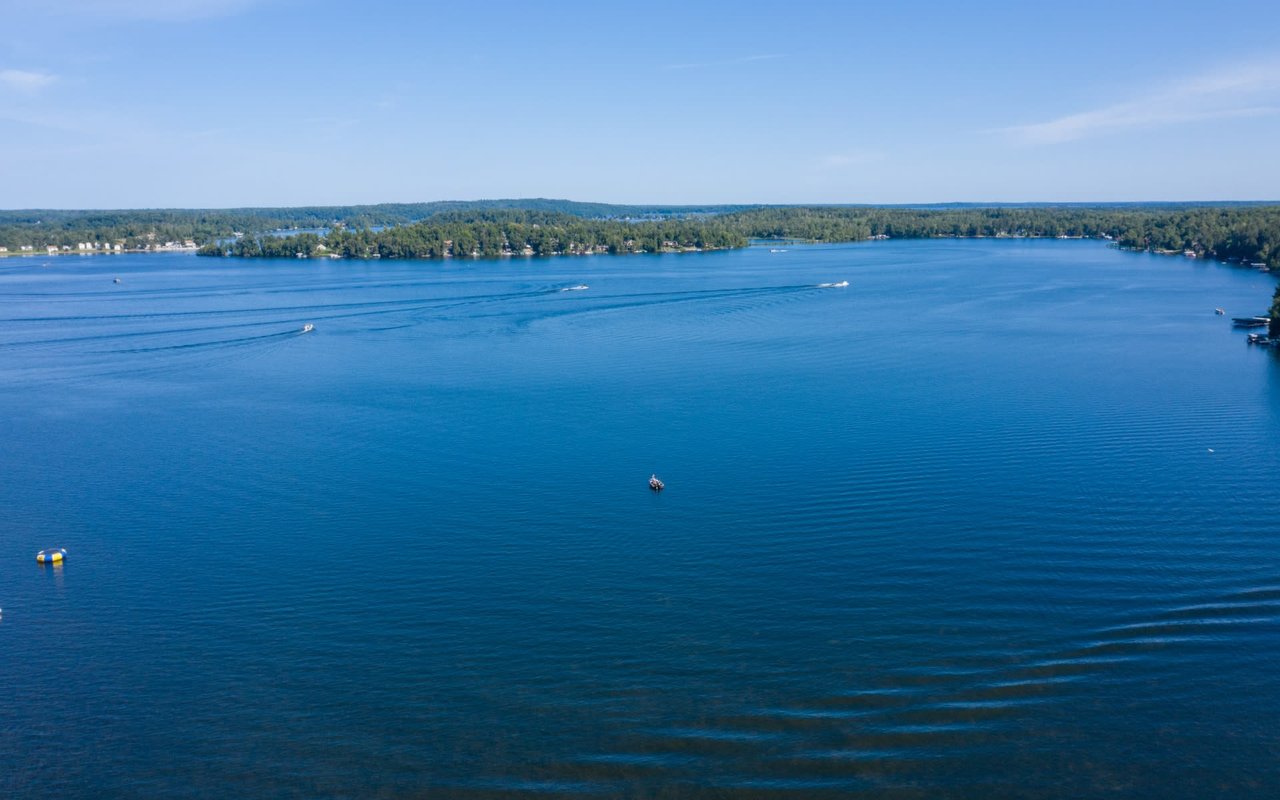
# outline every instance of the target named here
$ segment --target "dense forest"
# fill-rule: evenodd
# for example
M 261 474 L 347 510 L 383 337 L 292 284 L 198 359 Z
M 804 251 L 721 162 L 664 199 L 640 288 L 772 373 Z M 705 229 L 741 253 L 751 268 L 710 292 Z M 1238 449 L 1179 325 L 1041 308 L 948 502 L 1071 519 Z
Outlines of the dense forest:
M 729 226 L 714 223 L 714 217 L 671 217 L 653 220 L 592 219 L 556 212 L 489 209 L 471 212 L 453 211 L 439 213 L 421 222 L 377 230 L 337 226 L 322 237 L 308 232 L 289 237 L 245 235 L 230 242 L 214 242 L 200 249 L 202 255 L 253 257 L 330 256 L 364 258 L 437 258 L 449 256 L 495 257 L 505 255 L 611 254 L 739 247 L 747 245 L 747 238 Z
M 1183 253 L 1189 251 L 1201 256 L 1275 263 L 1280 259 L 1280 206 L 1226 207 L 1044 207 L 920 210 L 893 208 L 767 208 L 728 214 L 716 219 L 754 238 L 792 238 L 819 241 L 849 241 L 876 237 L 907 238 L 952 237 L 1064 236 L 1112 239 L 1122 246 L 1146 250 Z
M 1104 238 L 1126 247 L 1280 266 L 1280 206 L 1240 203 L 1190 204 L 1007 205 L 875 206 L 703 206 L 617 205 L 541 199 L 206 210 L 65 211 L 55 210 L 0 211 L 0 246 L 15 254 L 24 246 L 43 251 L 47 245 L 72 248 L 84 242 L 144 249 L 189 240 L 203 246 L 202 254 L 258 257 L 332 255 L 347 257 L 421 258 L 600 252 L 621 253 L 744 246 L 751 239 L 795 239 L 820 242 L 856 241 L 871 238 L 1058 236 Z M 324 230 L 326 234 L 279 235 L 297 229 Z
M 48 246 L 76 248 L 79 243 L 120 244 L 126 249 L 143 249 L 162 242 L 192 240 L 200 245 L 239 234 L 254 235 L 283 230 L 327 228 L 339 225 L 354 229 L 388 227 L 408 224 L 442 214 L 496 210 L 519 210 L 567 214 L 590 219 L 655 219 L 698 216 L 740 210 L 747 206 L 629 206 L 547 199 L 448 201 L 423 203 L 281 208 L 96 210 L 0 210 L 0 246 L 16 252 L 24 246 L 43 251 Z
M 1086 237 L 1112 240 L 1123 247 L 1280 266 L 1280 206 L 1117 206 L 966 207 L 923 209 L 872 207 L 764 207 L 715 213 L 673 213 L 655 218 L 587 217 L 558 211 L 484 207 L 438 211 L 421 221 L 376 231 L 369 227 L 338 225 L 325 236 L 306 234 L 287 238 L 247 235 L 231 243 L 211 243 L 202 254 L 259 257 L 334 255 L 349 257 L 423 258 L 600 252 L 625 253 L 678 249 L 739 247 L 754 239 L 794 239 L 819 242 L 855 241 L 876 238 L 985 237 Z

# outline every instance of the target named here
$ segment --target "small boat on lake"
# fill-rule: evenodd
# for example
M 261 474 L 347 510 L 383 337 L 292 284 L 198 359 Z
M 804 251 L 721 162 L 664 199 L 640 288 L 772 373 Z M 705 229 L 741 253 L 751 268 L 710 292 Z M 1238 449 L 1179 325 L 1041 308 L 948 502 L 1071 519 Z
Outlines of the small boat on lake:
M 581 291 L 588 290 L 589 286 L 585 284 L 580 284 L 572 286 L 561 288 L 560 292 L 577 291 Z
M 657 477 L 656 474 L 652 474 L 649 480 L 649 488 L 655 492 L 662 491 L 665 487 L 664 482 Z
M 818 285 L 818 288 L 844 288 L 849 286 L 849 282 L 845 280 L 838 282 L 822 283 Z
M 1215 315 L 1224 315 L 1226 311 L 1222 308 L 1215 308 Z
M 314 331 L 314 325 L 311 323 L 306 323 L 301 330 L 301 333 L 308 333 Z

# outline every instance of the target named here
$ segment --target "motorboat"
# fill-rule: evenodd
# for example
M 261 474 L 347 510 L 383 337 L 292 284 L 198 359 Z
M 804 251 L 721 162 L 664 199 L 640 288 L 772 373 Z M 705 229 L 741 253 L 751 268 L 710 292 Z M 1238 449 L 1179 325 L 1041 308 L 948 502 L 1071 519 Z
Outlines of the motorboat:
M 306 323 L 301 330 L 301 333 L 308 333 L 314 331 L 314 325 L 311 323 Z
M 656 474 L 652 474 L 649 480 L 649 488 L 655 492 L 662 491 L 665 487 L 664 482 L 657 477 Z

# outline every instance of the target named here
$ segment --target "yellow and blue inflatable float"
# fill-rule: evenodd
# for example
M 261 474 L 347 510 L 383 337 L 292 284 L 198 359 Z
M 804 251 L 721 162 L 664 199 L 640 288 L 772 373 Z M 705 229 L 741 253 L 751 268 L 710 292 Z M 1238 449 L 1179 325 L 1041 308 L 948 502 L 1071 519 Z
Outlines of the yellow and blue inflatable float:
M 36 556 L 36 560 L 40 563 L 61 563 L 66 557 L 66 550 L 62 548 L 41 550 Z

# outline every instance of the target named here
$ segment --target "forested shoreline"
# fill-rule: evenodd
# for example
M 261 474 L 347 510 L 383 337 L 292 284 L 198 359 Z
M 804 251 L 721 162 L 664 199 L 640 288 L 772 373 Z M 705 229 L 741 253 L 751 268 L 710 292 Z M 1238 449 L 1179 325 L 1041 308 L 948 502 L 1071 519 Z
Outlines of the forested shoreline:
M 727 214 L 719 219 L 755 238 L 796 238 L 822 242 L 849 241 L 872 238 L 1076 237 L 1106 239 L 1128 248 L 1266 263 L 1280 267 L 1280 206 L 1228 207 L 1211 206 L 1178 208 L 1148 207 L 1046 207 L 1022 208 L 997 207 L 934 210 L 886 208 L 852 209 L 818 207 L 796 208 L 770 208 Z
M 195 242 L 203 255 L 251 257 L 438 258 L 705 250 L 746 246 L 752 240 L 788 239 L 819 242 L 846 242 L 875 238 L 1080 237 L 1110 240 L 1121 247 L 1280 267 L 1280 205 L 1229 203 L 893 207 L 873 206 L 631 206 L 539 199 L 269 209 L 88 211 L 0 211 L 0 246 L 10 255 L 48 247 L 76 249 L 79 242 L 121 246 L 125 249 L 153 249 L 165 242 Z M 294 233 L 298 228 L 318 230 L 323 233 Z
M 201 254 L 252 257 L 444 258 L 597 253 L 616 254 L 743 247 L 753 240 L 799 240 L 817 242 L 844 242 L 880 238 L 1074 237 L 1110 240 L 1122 247 L 1280 267 L 1280 206 L 1190 207 L 1056 207 L 925 209 L 820 207 L 765 207 L 714 214 L 702 213 L 648 220 L 584 217 L 561 212 L 508 209 L 453 210 L 437 213 L 422 221 L 378 230 L 338 225 L 323 235 L 303 234 L 290 237 L 251 235 L 206 245 Z
M 157 242 L 191 240 L 200 245 L 237 236 L 322 228 L 378 229 L 415 223 L 438 215 L 512 210 L 566 214 L 589 219 L 656 219 L 727 213 L 747 206 L 667 205 L 633 206 L 535 198 L 339 206 L 314 206 L 283 208 L 85 210 L 0 210 L 0 246 L 19 253 L 23 247 L 42 251 L 51 246 L 76 250 L 79 243 L 118 244 L 129 250 L 145 249 Z
M 478 212 L 446 212 L 417 223 L 378 230 L 337 227 L 322 235 L 306 233 L 288 237 L 270 236 L 243 236 L 231 242 L 214 243 L 201 248 L 200 255 L 247 257 L 298 257 L 393 258 L 494 257 L 518 255 L 618 254 L 745 247 L 749 239 L 734 228 L 703 218 L 686 217 L 636 221 L 585 218 L 564 213 L 505 210 L 489 210 Z

